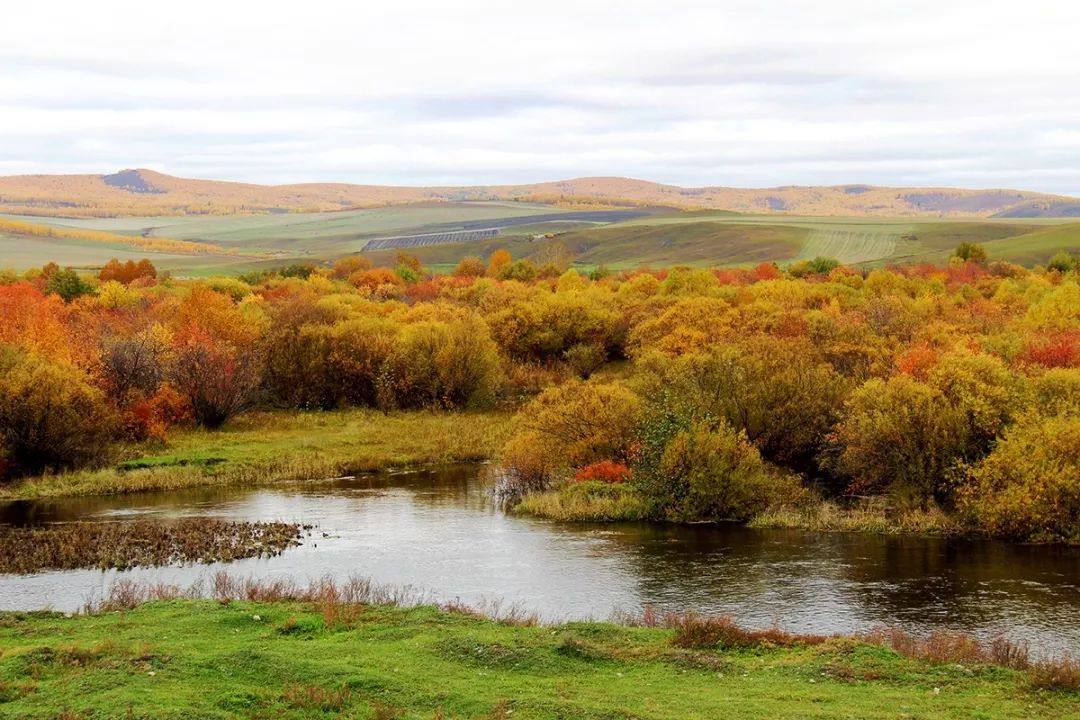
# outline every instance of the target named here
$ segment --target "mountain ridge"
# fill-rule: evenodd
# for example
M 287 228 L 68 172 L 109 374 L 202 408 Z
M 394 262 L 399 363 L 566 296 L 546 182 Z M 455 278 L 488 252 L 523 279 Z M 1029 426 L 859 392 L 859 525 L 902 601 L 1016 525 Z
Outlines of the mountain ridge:
M 617 176 L 593 176 L 534 183 L 501 185 L 409 186 L 314 182 L 273 185 L 177 177 L 142 167 L 105 174 L 53 175 L 16 175 L 0 177 L 0 213 L 82 217 L 100 216 L 315 212 L 429 202 L 478 201 L 532 202 L 567 206 L 634 206 L 669 207 L 682 210 L 711 209 L 746 213 L 811 215 L 946 217 L 969 218 L 1080 217 L 1080 198 L 1024 190 L 878 186 L 858 183 L 822 186 L 787 185 L 768 188 L 742 188 L 719 186 L 686 187 Z

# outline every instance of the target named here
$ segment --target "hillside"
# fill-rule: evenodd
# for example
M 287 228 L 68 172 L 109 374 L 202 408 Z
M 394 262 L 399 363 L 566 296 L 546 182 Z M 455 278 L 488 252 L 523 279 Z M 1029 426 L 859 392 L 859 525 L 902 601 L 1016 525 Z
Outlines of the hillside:
M 179 178 L 146 169 L 126 170 L 106 175 L 31 175 L 0 177 L 0 213 L 72 217 L 93 217 L 315 212 L 411 203 L 490 200 L 526 202 L 586 208 L 647 206 L 686 209 L 721 209 L 744 213 L 897 217 L 1064 217 L 1080 215 L 1080 199 L 1025 191 L 934 188 L 902 188 L 853 185 L 820 187 L 792 186 L 762 189 L 718 187 L 687 188 L 627 178 L 598 177 L 519 185 L 443 187 L 416 187 L 313 183 L 269 186 L 253 184 Z

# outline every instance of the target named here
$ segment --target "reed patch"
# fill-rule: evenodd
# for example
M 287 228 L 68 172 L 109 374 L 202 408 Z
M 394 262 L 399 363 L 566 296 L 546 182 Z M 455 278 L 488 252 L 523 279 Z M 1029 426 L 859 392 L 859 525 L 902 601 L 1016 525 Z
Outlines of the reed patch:
M 276 555 L 302 542 L 303 528 L 298 524 L 279 522 L 241 522 L 202 518 L 185 518 L 171 521 L 143 520 L 128 522 L 78 522 L 25 528 L 0 525 L 0 573 L 31 573 L 46 570 L 62 570 L 82 568 L 118 569 L 195 562 L 224 562 L 250 557 Z

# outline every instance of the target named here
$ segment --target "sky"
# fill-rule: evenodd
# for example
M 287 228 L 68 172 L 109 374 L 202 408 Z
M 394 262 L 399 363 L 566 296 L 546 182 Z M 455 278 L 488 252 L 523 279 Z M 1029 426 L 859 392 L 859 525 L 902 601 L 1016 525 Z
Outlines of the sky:
M 628 176 L 689 186 L 720 185 L 750 187 L 856 183 L 1016 188 L 1080 195 L 1080 3 L 1063 0 L 1012 2 L 952 0 L 848 0 L 729 2 L 546 0 L 542 2 L 296 1 L 292 2 L 51 0 L 5 4 L 0 52 L 0 174 L 109 172 L 141 166 L 181 176 L 269 183 L 325 181 L 407 185 L 520 183 L 585 176 Z

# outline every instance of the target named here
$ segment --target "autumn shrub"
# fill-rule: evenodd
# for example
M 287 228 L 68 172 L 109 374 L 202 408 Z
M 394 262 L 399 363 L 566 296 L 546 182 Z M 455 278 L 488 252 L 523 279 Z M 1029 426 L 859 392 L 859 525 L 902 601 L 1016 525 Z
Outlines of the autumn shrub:
M 51 361 L 10 348 L 0 348 L 0 447 L 11 472 L 24 475 L 68 468 L 105 458 L 117 419 L 103 393 L 82 370 L 67 364 Z
M 969 438 L 968 420 L 965 413 L 950 402 L 940 390 L 904 375 L 897 375 L 887 380 L 871 379 L 855 391 L 844 405 L 839 422 L 829 437 L 831 445 L 824 454 L 824 464 L 833 473 L 849 480 L 851 493 L 889 492 L 902 502 L 918 504 L 945 499 L 950 492 L 946 477 L 962 456 Z
M 114 258 L 108 261 L 99 272 L 98 277 L 101 282 L 115 281 L 127 285 L 140 278 L 157 278 L 157 270 L 149 259 L 142 259 L 137 262 L 129 259 L 123 264 Z
M 721 418 L 734 429 L 744 432 L 765 457 L 771 461 L 800 469 L 812 468 L 814 460 L 835 420 L 849 383 L 828 364 L 815 359 L 812 349 L 801 343 L 788 343 L 771 339 L 758 339 L 739 345 L 725 345 L 686 354 L 672 360 L 655 355 L 638 363 L 642 373 L 642 395 L 660 402 L 679 415 L 694 418 Z
M 144 395 L 155 392 L 163 380 L 168 356 L 168 334 L 163 328 L 157 327 L 133 333 L 112 335 L 102 338 L 100 352 L 101 367 L 108 390 L 118 403 L 124 403 L 129 394 L 135 391 Z
M 331 329 L 331 345 L 327 365 L 329 377 L 336 386 L 344 404 L 375 406 L 393 404 L 392 390 L 389 385 L 390 379 L 385 369 L 398 341 L 400 324 L 387 318 L 372 316 L 360 316 L 335 324 Z
M 235 415 L 253 406 L 261 397 L 263 364 L 258 347 L 238 346 L 210 335 L 201 329 L 192 327 L 179 334 L 175 339 L 168 376 L 172 384 L 189 399 L 195 421 L 207 428 L 218 428 Z
M 650 505 L 653 514 L 675 520 L 745 520 L 777 503 L 790 500 L 801 493 L 798 478 L 767 464 L 743 432 L 735 430 L 724 420 L 712 422 L 697 421 L 681 426 L 678 420 L 665 416 L 646 420 L 642 432 L 641 450 L 635 467 L 634 482 Z
M 1048 370 L 1031 380 L 1031 385 L 1034 403 L 1041 413 L 1047 415 L 1059 414 L 1069 412 L 1080 414 L 1080 368 L 1061 368 Z
M 276 325 L 265 342 L 265 383 L 274 401 L 288 407 L 318 409 L 334 408 L 339 403 L 340 395 L 337 379 L 332 369 L 331 356 L 334 345 L 334 333 L 330 326 L 314 323 L 306 323 L 296 327 Z
M 370 270 L 372 266 L 370 260 L 360 255 L 351 255 L 339 259 L 335 261 L 332 267 L 331 274 L 335 279 L 346 279 L 355 273 Z
M 405 407 L 480 408 L 492 405 L 500 380 L 501 368 L 497 348 L 483 320 L 473 314 L 449 322 L 423 321 L 405 325 L 387 361 L 387 368 L 398 406 Z
M 579 343 L 566 350 L 564 354 L 567 363 L 575 374 L 581 379 L 586 380 L 606 362 L 606 353 L 603 347 L 597 344 L 587 343 Z
M 1019 384 L 1000 359 L 988 354 L 959 349 L 942 355 L 927 373 L 927 382 L 942 392 L 946 403 L 965 417 L 967 424 L 965 456 L 970 458 L 986 452 L 1012 418 L 1019 405 Z
M 453 272 L 454 276 L 461 277 L 472 278 L 485 276 L 486 266 L 481 258 L 474 256 L 466 256 L 460 260 Z
M 182 395 L 169 385 L 164 385 L 148 396 L 139 393 L 122 408 L 120 415 L 121 435 L 126 439 L 136 441 L 152 439 L 162 442 L 166 441 L 169 428 L 191 419 L 191 407 L 187 398 Z
M 622 463 L 609 460 L 602 460 L 576 469 L 574 475 L 575 482 L 588 482 L 592 481 L 612 484 L 628 482 L 632 474 L 629 467 Z
M 45 285 L 45 291 L 50 294 L 55 294 L 59 296 L 66 302 L 70 302 L 81 296 L 90 294 L 94 288 L 70 267 L 49 272 Z
M 960 506 L 973 520 L 976 525 L 990 533 L 1020 539 L 1080 541 L 1080 415 L 1068 413 L 1054 416 L 1031 414 L 1007 430 L 990 454 L 970 469 L 960 491 Z
M 486 315 L 494 340 L 513 358 L 520 361 L 539 361 L 561 360 L 569 349 L 580 344 L 598 346 L 605 355 L 620 352 L 625 340 L 626 329 L 621 315 L 613 306 L 610 297 L 593 292 L 553 293 L 544 291 L 530 293 L 498 308 Z
M 635 394 L 620 384 L 573 381 L 549 388 L 523 407 L 514 420 L 514 431 L 503 452 L 503 462 L 511 472 L 540 484 L 571 468 L 584 466 L 604 460 L 626 461 L 631 454 L 642 403 Z

